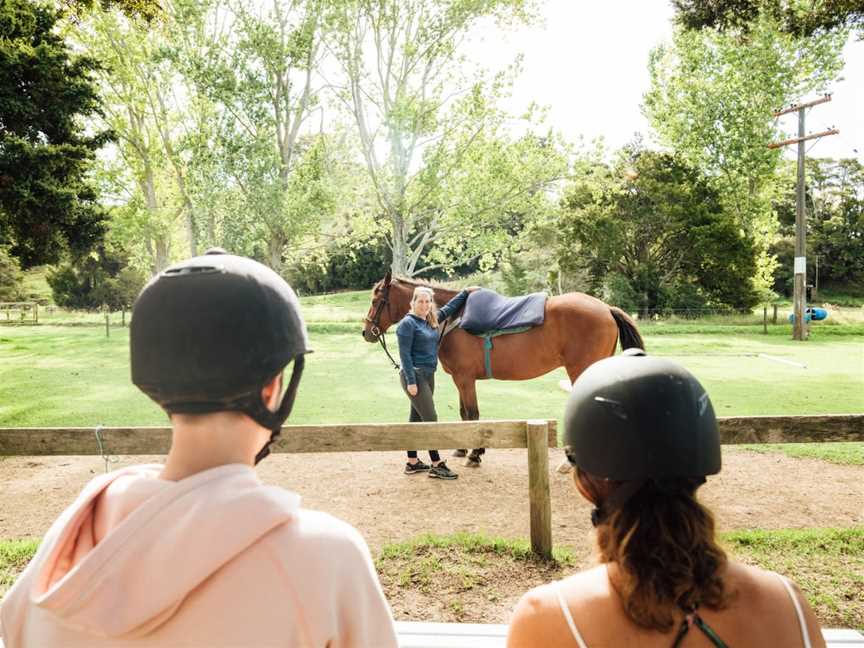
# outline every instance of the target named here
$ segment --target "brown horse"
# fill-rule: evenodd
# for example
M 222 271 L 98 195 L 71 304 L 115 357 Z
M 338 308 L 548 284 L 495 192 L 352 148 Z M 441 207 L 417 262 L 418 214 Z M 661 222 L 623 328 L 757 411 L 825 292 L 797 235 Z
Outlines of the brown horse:
M 634 347 L 644 348 L 644 343 L 634 321 L 622 310 L 583 293 L 569 293 L 550 297 L 546 301 L 544 323 L 525 332 L 496 337 L 491 355 L 492 377 L 501 380 L 525 380 L 541 376 L 563 365 L 572 383 L 590 364 L 614 354 L 620 337 L 622 349 Z M 479 420 L 479 411 L 475 381 L 487 378 L 484 360 L 483 339 L 460 328 L 454 328 L 443 337 L 439 350 L 439 358 L 444 369 L 452 378 L 459 392 L 461 419 L 466 420 Z M 399 322 L 409 311 L 411 297 L 416 286 L 429 284 L 392 277 L 390 272 L 374 286 L 371 304 L 362 334 L 367 342 L 378 342 L 391 325 Z M 457 291 L 431 286 L 436 304 L 439 308 L 456 295 Z M 466 465 L 477 466 L 485 449 L 474 449 Z

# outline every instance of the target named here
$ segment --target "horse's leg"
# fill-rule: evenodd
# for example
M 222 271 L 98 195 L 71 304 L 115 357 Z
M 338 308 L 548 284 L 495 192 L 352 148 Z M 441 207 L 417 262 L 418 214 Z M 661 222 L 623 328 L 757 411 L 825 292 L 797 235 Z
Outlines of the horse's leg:
M 460 416 L 462 420 L 469 420 L 467 417 L 467 411 L 465 406 L 465 402 L 463 398 L 461 388 L 459 388 L 459 394 Z M 453 450 L 452 457 L 463 458 L 467 456 L 467 449 L 463 448 Z
M 477 420 L 479 417 L 479 413 L 472 418 L 471 411 L 467 404 L 468 402 L 466 392 L 469 388 L 466 383 L 457 383 L 457 389 L 459 393 L 460 416 L 463 421 L 468 420 Z M 467 449 L 463 448 L 458 448 L 452 454 L 452 456 L 462 458 L 468 455 Z M 476 413 L 476 390 L 473 389 L 473 382 L 470 387 L 474 395 L 474 401 L 475 405 L 474 410 Z
M 459 388 L 459 394 L 460 416 L 463 421 L 468 420 L 467 413 L 464 400 L 462 396 L 462 392 Z M 452 457 L 462 458 L 467 456 L 467 449 L 463 448 L 453 450 Z
M 477 400 L 476 387 L 476 382 L 472 379 L 461 382 L 457 385 L 460 395 L 460 413 L 463 420 L 479 420 L 479 408 Z M 471 450 L 466 461 L 465 465 L 469 467 L 479 467 L 482 460 L 482 456 L 485 452 L 485 448 L 476 448 Z

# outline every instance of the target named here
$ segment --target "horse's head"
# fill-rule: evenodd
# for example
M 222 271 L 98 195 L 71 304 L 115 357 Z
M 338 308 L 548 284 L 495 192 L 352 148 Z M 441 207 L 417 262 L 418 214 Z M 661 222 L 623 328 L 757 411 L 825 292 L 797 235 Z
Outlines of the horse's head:
M 363 338 L 368 342 L 377 342 L 381 335 L 394 323 L 404 315 L 401 295 L 392 281 L 392 274 L 388 271 L 384 278 L 374 285 L 371 304 L 364 321 L 364 327 L 362 331 Z

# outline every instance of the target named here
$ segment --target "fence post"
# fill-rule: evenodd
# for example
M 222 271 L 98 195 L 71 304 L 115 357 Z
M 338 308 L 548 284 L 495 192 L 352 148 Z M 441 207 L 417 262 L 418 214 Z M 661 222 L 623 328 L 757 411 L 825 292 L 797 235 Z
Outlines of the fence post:
M 777 304 L 773 304 L 773 313 L 772 324 L 777 324 L 777 318 L 778 308 Z
M 763 308 L 763 334 L 767 334 L 767 306 L 766 306 L 764 307 Z
M 34 324 L 38 324 L 38 310 L 39 306 L 38 302 L 34 302 Z
M 548 423 L 544 420 L 533 420 L 527 422 L 528 473 L 529 481 L 530 532 L 532 552 L 545 559 L 552 559 L 551 505 L 548 463 Z

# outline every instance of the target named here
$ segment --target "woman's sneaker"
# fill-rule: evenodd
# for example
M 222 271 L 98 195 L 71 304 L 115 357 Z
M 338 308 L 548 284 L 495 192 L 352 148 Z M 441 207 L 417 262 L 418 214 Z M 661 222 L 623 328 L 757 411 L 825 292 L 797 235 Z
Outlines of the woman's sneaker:
M 431 470 L 430 469 L 430 466 L 419 460 L 415 463 L 407 462 L 404 471 L 405 474 L 415 474 Z
M 433 465 L 430 469 L 428 477 L 449 480 L 453 480 L 458 478 L 458 474 L 454 473 L 447 467 L 445 462 L 441 460 L 437 465 Z

